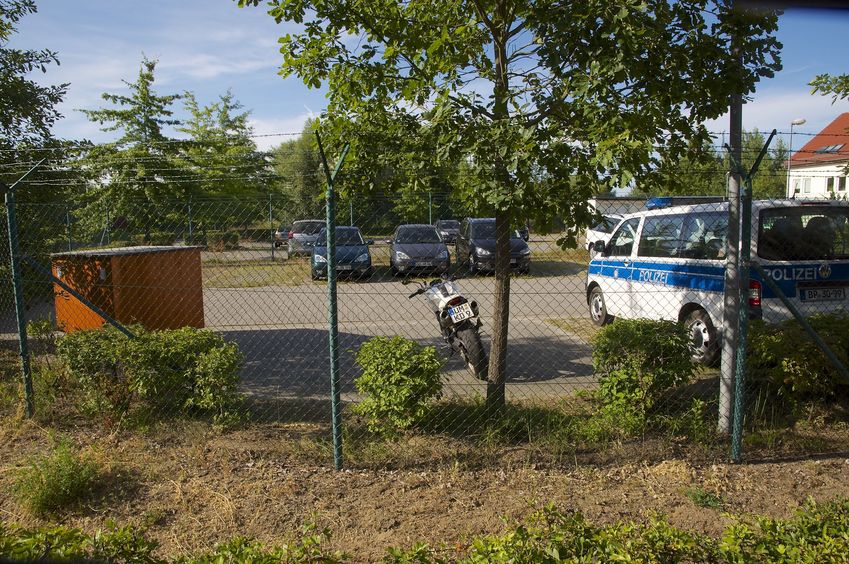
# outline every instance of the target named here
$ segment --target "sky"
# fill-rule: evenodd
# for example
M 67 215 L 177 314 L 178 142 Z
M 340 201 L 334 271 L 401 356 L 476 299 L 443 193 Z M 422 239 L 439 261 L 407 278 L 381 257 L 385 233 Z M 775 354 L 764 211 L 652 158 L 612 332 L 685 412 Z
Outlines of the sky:
M 10 45 L 20 48 L 50 49 L 57 52 L 61 65 L 49 67 L 48 74 L 37 73 L 34 78 L 47 84 L 70 82 L 70 89 L 60 110 L 65 117 L 53 128 L 56 137 L 101 142 L 114 139 L 115 133 L 103 133 L 97 124 L 88 121 L 79 110 L 109 107 L 100 97 L 102 93 L 126 93 L 122 80 L 135 81 L 142 55 L 158 60 L 155 86 L 159 95 L 193 91 L 201 104 L 212 103 L 229 89 L 250 113 L 258 147 L 265 150 L 299 133 L 306 118 L 320 114 L 325 106 L 325 91 L 306 88 L 297 77 L 283 78 L 278 74 L 281 59 L 277 39 L 296 28 L 287 23 L 277 24 L 262 8 L 239 8 L 234 0 L 37 0 L 38 12 L 23 19 Z M 789 10 L 780 17 L 778 37 L 784 46 L 782 53 L 783 69 L 774 78 L 763 81 L 743 112 L 743 128 L 769 131 L 774 128 L 786 135 L 793 119 L 806 118 L 806 124 L 794 127 L 794 149 L 843 112 L 849 111 L 849 101 L 833 103 L 830 98 L 811 94 L 808 84 L 817 74 L 849 74 L 845 56 L 844 38 L 849 26 L 849 11 Z M 712 132 L 728 131 L 727 116 L 706 124 Z

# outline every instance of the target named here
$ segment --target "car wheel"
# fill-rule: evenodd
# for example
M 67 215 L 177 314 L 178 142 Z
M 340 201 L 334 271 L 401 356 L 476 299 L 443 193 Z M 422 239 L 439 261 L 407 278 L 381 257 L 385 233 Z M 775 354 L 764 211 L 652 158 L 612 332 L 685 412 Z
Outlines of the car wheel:
M 320 278 L 317 272 L 316 271 L 311 269 L 311 279 L 314 281 L 316 281 L 320 279 Z
M 693 362 L 709 366 L 714 364 L 718 361 L 720 353 L 717 332 L 708 313 L 703 309 L 699 308 L 691 312 L 684 321 L 684 325 L 687 333 L 690 339 L 691 357 Z
M 599 286 L 594 286 L 590 293 L 589 304 L 590 315 L 592 322 L 598 326 L 602 326 L 608 324 L 613 321 L 613 316 L 609 315 L 607 311 L 605 301 L 602 290 Z

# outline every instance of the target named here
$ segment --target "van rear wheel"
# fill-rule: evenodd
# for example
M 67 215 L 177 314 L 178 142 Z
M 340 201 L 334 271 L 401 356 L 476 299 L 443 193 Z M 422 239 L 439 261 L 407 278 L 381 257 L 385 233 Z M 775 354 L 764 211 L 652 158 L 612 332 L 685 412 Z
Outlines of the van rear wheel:
M 690 339 L 691 357 L 694 362 L 705 365 L 713 365 L 719 360 L 720 350 L 717 332 L 708 313 L 703 309 L 699 308 L 691 312 L 685 320 L 684 324 L 687 334 Z

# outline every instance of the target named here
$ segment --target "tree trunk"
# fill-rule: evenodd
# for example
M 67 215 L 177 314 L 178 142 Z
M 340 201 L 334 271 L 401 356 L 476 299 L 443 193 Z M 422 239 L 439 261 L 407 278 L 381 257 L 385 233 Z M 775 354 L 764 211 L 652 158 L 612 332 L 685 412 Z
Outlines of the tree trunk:
M 497 211 L 495 215 L 496 227 L 496 246 L 494 304 L 492 335 L 487 388 L 487 407 L 490 415 L 497 413 L 504 406 L 506 398 L 505 392 L 506 382 L 506 359 L 509 323 L 510 271 L 510 217 L 509 212 Z
M 496 232 L 495 285 L 493 321 L 486 404 L 490 416 L 497 414 L 505 405 L 506 360 L 509 320 L 510 270 L 510 237 L 511 215 L 509 208 L 495 211 Z M 504 2 L 499 2 L 496 6 L 493 22 L 496 30 L 493 34 L 494 62 L 493 118 L 496 123 L 509 119 L 508 99 L 507 50 L 507 10 Z M 499 158 L 494 161 L 494 175 L 506 195 L 511 190 L 510 179 L 505 163 Z

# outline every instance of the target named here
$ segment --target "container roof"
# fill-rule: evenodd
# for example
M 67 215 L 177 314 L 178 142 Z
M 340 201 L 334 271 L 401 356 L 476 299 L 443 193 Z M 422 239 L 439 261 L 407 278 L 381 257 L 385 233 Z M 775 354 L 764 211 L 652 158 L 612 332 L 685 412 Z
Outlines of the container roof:
M 204 248 L 201 246 L 134 246 L 128 247 L 102 248 L 65 252 L 51 254 L 51 257 L 89 257 L 118 256 L 150 254 L 169 252 L 198 250 Z

